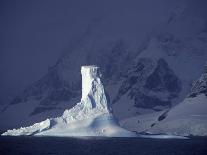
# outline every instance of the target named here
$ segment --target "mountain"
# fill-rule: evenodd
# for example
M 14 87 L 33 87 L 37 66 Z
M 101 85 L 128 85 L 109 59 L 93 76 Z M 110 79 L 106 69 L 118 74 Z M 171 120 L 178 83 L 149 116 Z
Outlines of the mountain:
M 192 84 L 202 73 L 202 68 L 207 58 L 207 31 L 206 20 L 191 10 L 193 6 L 183 1 L 167 5 L 158 12 L 157 19 L 145 23 L 145 20 L 138 21 L 139 10 L 134 6 L 127 10 L 118 10 L 114 12 L 109 12 L 104 16 L 97 17 L 87 25 L 82 35 L 74 39 L 69 48 L 58 60 L 56 64 L 48 69 L 48 72 L 39 80 L 33 83 L 22 92 L 10 103 L 2 109 L 0 116 L 1 123 L 0 128 L 5 129 L 29 125 L 40 120 L 44 120 L 49 117 L 60 116 L 64 109 L 73 107 L 78 101 L 81 96 L 81 80 L 79 74 L 79 68 L 84 65 L 95 64 L 101 67 L 103 71 L 103 82 L 108 93 L 106 95 L 112 107 L 114 115 L 118 118 L 123 126 L 131 130 L 144 131 L 154 123 L 158 117 L 185 99 L 186 95 L 189 94 Z M 151 27 L 152 22 L 157 24 L 152 29 L 146 29 L 147 32 L 142 34 L 139 27 Z M 150 119 L 146 125 L 141 120 Z M 168 2 L 162 1 L 161 0 L 160 4 L 164 4 Z M 150 12 L 154 10 L 146 10 Z M 141 122 L 143 126 L 139 126 Z
M 163 133 L 171 135 L 188 136 L 206 136 L 207 132 L 207 112 L 206 114 L 207 108 L 207 96 L 206 92 L 207 88 L 207 78 L 206 66 L 204 72 L 199 79 L 195 81 L 192 87 L 190 92 L 187 96 L 182 102 L 175 106 L 170 109 L 167 109 L 162 111 L 144 114 L 125 119 L 120 122 L 122 126 L 132 131 L 136 131 L 142 133 L 161 134 Z
M 187 136 L 185 135 L 202 136 L 206 136 L 207 134 L 207 81 L 207 73 L 205 69 L 205 73 L 203 73 L 199 79 L 195 82 L 188 97 L 185 98 L 183 102 L 173 108 L 167 113 L 165 115 L 166 118 L 155 125 L 148 131 L 155 133 L 165 133 L 177 135 L 182 135 Z
M 82 78 L 82 97 L 80 102 L 76 104 L 73 108 L 65 110 L 61 117 L 46 119 L 46 120 L 28 127 L 17 129 L 9 130 L 1 135 L 10 135 L 17 136 L 21 135 L 54 136 L 102 136 L 117 137 L 115 136 L 122 137 L 135 136 L 135 134 L 122 128 L 119 126 L 110 110 L 105 93 L 104 88 L 100 79 L 101 74 L 99 68 L 95 66 L 82 66 L 81 70 Z

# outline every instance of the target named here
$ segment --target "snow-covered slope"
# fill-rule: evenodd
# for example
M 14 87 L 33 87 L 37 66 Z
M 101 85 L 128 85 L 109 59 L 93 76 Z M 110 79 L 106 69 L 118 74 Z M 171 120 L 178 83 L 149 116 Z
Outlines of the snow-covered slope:
M 198 136 L 206 136 L 207 134 L 207 78 L 207 69 L 206 71 L 207 66 L 205 66 L 204 72 L 199 79 L 195 81 L 188 96 L 180 103 L 172 108 L 161 111 L 151 113 L 147 113 L 140 115 L 124 119 L 120 123 L 121 125 L 131 131 L 135 131 L 141 133 L 146 132 L 154 134 L 161 134 L 163 133 L 173 135 L 187 136 L 191 135 Z
M 165 115 L 166 118 L 162 120 L 153 126 L 149 131 L 155 133 L 165 133 L 177 135 L 184 135 L 184 136 L 188 135 L 203 136 L 207 136 L 207 83 L 207 71 L 205 71 L 205 72 L 194 84 L 191 90 L 191 91 L 190 95 L 186 98 L 185 98 L 183 102 L 173 108 L 167 113 Z
M 119 126 L 110 110 L 102 83 L 100 79 L 101 74 L 100 73 L 99 67 L 93 66 L 84 66 L 81 68 L 82 80 L 82 97 L 80 102 L 76 104 L 73 108 L 64 111 L 63 115 L 60 117 L 47 119 L 39 123 L 35 123 L 35 124 L 31 126 L 18 129 L 9 130 L 1 135 L 10 135 L 15 136 L 24 135 L 47 136 L 101 136 L 118 137 L 122 137 L 135 136 L 135 134 L 122 128 Z
M 153 133 L 163 133 L 177 135 L 187 136 L 191 135 L 196 136 L 207 136 L 207 97 L 205 94 L 201 94 L 196 97 L 192 98 L 187 98 L 177 106 L 170 110 L 167 114 L 165 119 L 160 122 L 157 121 L 157 125 L 156 123 L 149 131 Z
M 49 69 L 47 73 L 39 80 L 29 86 L 1 111 L 0 118 L 0 128 L 5 129 L 29 125 L 40 120 L 44 120 L 49 117 L 60 115 L 64 109 L 73 107 L 78 101 L 81 96 L 81 80 L 79 74 L 79 67 L 85 64 L 96 64 L 102 68 L 104 79 L 103 83 L 109 95 L 106 94 L 109 102 L 113 104 L 112 107 L 114 114 L 120 120 L 125 121 L 125 127 L 130 124 L 135 124 L 135 128 L 139 131 L 143 128 L 137 129 L 140 125 L 136 122 L 144 117 L 149 118 L 154 115 L 156 119 L 164 112 L 183 101 L 186 96 L 189 92 L 192 84 L 202 73 L 202 69 L 204 64 L 207 59 L 207 31 L 206 20 L 191 10 L 192 6 L 184 1 L 176 1 L 160 0 L 155 2 L 151 1 L 154 5 L 165 6 L 155 11 L 149 9 L 143 11 L 150 13 L 150 19 L 153 13 L 157 15 L 155 20 L 148 22 L 146 17 L 140 18 L 141 14 L 135 5 L 127 6 L 122 9 L 110 12 L 109 10 L 105 16 L 97 17 L 89 24 L 84 33 L 73 41 L 71 48 L 60 57 L 55 65 Z M 146 29 L 146 34 L 140 33 L 140 27 L 153 27 L 153 29 Z M 153 126 L 153 121 L 145 126 Z M 145 5 L 150 7 L 147 0 Z M 152 26 L 151 23 L 158 23 Z M 16 120 L 22 120 L 21 122 Z

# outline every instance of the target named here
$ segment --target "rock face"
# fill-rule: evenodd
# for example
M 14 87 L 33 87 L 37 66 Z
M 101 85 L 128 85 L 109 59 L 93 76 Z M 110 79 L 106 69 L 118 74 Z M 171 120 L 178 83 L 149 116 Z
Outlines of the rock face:
M 113 102 L 117 102 L 122 96 L 127 95 L 130 99 L 135 101 L 134 103 L 136 107 L 144 108 L 146 109 L 161 110 L 157 107 L 159 106 L 163 107 L 167 107 L 171 106 L 171 102 L 172 98 L 178 96 L 181 90 L 181 83 L 179 79 L 175 74 L 172 69 L 170 69 L 168 65 L 164 59 L 159 59 L 156 61 L 146 58 L 141 58 L 131 70 L 129 70 L 127 76 L 128 76 L 121 86 L 118 92 L 117 96 Z
M 103 86 L 100 77 L 102 77 L 98 66 L 82 66 L 81 70 L 82 78 L 82 97 L 80 102 L 76 104 L 73 108 L 65 110 L 62 116 L 60 117 L 47 119 L 39 123 L 35 123 L 35 124 L 31 126 L 18 129 L 9 130 L 1 135 L 10 135 L 15 136 L 24 135 L 47 136 L 105 136 L 114 137 L 131 136 L 135 136 L 135 134 L 120 127 L 114 117 L 110 110 Z
M 195 82 L 191 90 L 191 92 L 189 96 L 190 97 L 195 97 L 200 94 L 205 94 L 207 97 L 207 64 L 206 64 L 204 73 L 203 73 L 199 79 Z

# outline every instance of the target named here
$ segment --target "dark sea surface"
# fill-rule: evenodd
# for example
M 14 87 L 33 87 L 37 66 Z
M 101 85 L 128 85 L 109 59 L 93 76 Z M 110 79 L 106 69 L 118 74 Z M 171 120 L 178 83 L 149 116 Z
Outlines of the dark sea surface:
M 49 137 L 4 137 L 0 136 L 0 155 L 40 155 L 86 155 L 84 154 L 93 155 L 97 155 L 101 154 L 106 155 L 207 155 L 207 138 L 200 138 L 198 137 L 190 139 L 165 139 L 131 138 L 71 138 Z

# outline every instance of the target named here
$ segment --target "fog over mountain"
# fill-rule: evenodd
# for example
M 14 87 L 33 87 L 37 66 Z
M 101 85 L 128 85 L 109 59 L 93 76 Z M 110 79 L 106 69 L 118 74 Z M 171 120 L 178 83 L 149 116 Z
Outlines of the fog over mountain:
M 146 36 L 148 34 L 158 29 L 166 19 L 165 16 L 170 14 L 171 10 L 176 7 L 178 1 L 169 1 L 159 0 L 155 2 L 151 0 L 127 1 L 97 1 L 93 0 L 85 1 L 78 0 L 62 1 L 28 1 L 1 1 L 0 18 L 1 22 L 0 27 L 1 38 L 0 47 L 0 57 L 1 61 L 0 70 L 2 74 L 0 82 L 0 90 L 1 94 L 0 99 L 0 104 L 6 104 L 24 88 L 40 78 L 46 73 L 49 66 L 53 66 L 63 52 L 71 52 L 70 47 L 79 39 L 86 34 L 86 31 L 91 31 L 96 27 L 98 27 L 97 22 L 107 18 L 107 21 L 101 22 L 106 24 L 102 33 L 114 36 L 115 33 L 125 37 L 130 37 L 134 36 L 133 42 L 139 44 Z M 206 15 L 205 8 L 205 0 L 201 0 L 199 1 L 189 1 L 191 14 L 202 16 Z
M 89 65 L 94 64 L 100 66 L 103 74 L 104 84 L 115 115 L 120 121 L 123 126 L 131 130 L 144 131 L 154 126 L 158 118 L 183 101 L 191 92 L 191 88 L 193 84 L 204 72 L 204 66 L 207 60 L 207 13 L 206 8 L 207 4 L 205 0 L 179 0 L 177 1 L 169 0 L 110 1 L 97 1 L 45 1 L 44 2 L 38 1 L 33 2 L 25 1 L 11 3 L 7 2 L 2 3 L 1 13 L 0 17 L 2 21 L 0 32 L 2 33 L 0 47 L 2 64 L 0 68 L 1 72 L 0 89 L 1 94 L 0 99 L 2 105 L 0 117 L 1 123 L 0 128 L 7 129 L 10 127 L 18 127 L 36 122 L 52 116 L 53 117 L 59 116 L 66 108 L 70 108 L 77 102 L 81 95 L 81 78 L 79 70 L 82 65 Z M 140 127 L 138 122 L 143 120 L 144 116 L 150 120 Z

